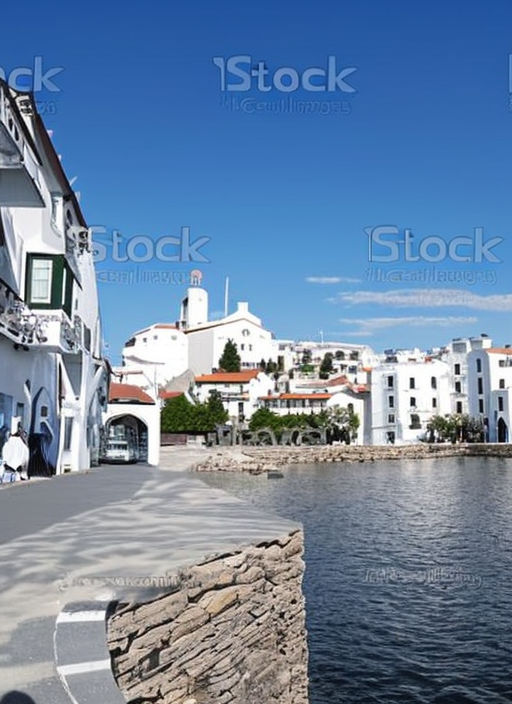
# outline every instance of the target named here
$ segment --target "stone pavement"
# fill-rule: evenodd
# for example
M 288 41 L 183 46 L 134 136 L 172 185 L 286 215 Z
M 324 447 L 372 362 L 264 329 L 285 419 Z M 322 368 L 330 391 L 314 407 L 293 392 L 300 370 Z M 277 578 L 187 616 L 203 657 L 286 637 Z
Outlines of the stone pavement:
M 56 671 L 54 644 L 57 617 L 69 604 L 96 601 L 102 605 L 118 600 L 150 600 L 170 590 L 177 570 L 238 546 L 258 543 L 300 527 L 278 517 L 267 515 L 223 492 L 209 487 L 188 472 L 182 471 L 207 455 L 206 449 L 185 449 L 167 452 L 162 464 L 168 469 L 151 468 L 143 465 L 106 466 L 84 473 L 62 476 L 46 481 L 16 483 L 0 490 L 0 704 L 68 704 L 71 700 Z M 91 676 L 91 702 L 111 704 L 94 691 L 95 677 Z M 87 653 L 87 639 L 85 635 L 83 650 Z

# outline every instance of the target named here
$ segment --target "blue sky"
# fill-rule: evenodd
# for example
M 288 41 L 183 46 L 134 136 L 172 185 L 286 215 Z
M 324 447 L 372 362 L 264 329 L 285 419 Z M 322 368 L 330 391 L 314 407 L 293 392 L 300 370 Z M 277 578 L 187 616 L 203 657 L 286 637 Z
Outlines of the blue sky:
M 121 232 L 125 242 L 137 235 L 178 237 L 182 226 L 189 226 L 192 237 L 210 237 L 202 251 L 210 262 L 173 264 L 154 259 L 138 267 L 155 272 L 187 272 L 200 267 L 214 312 L 222 309 L 224 276 L 231 277 L 231 302 L 248 299 L 252 309 L 279 338 L 309 338 L 342 339 L 367 343 L 377 348 L 438 345 L 456 336 L 486 332 L 500 344 L 511 342 L 512 288 L 509 273 L 512 252 L 510 198 L 512 151 L 512 113 L 508 64 L 512 46 L 512 5 L 508 2 L 379 2 L 257 2 L 122 3 L 90 1 L 86 4 L 24 2 L 22 18 L 16 4 L 1 9 L 3 30 L 0 65 L 7 75 L 17 67 L 32 66 L 39 55 L 45 71 L 63 67 L 52 79 L 59 91 L 41 90 L 36 95 L 68 175 L 74 178 L 88 223 Z M 131 332 L 149 323 L 176 319 L 185 284 L 99 283 L 106 341 L 113 361 Z M 326 67 L 329 56 L 334 56 L 338 69 L 356 68 L 345 80 L 356 92 L 261 91 L 221 92 L 220 73 L 212 57 L 251 56 L 253 66 L 263 60 L 271 75 L 283 66 L 301 73 L 311 67 Z M 406 227 L 413 233 L 413 248 L 428 236 L 438 238 L 427 253 L 440 251 L 439 237 L 447 243 L 457 236 L 473 238 L 475 227 L 483 227 L 484 239 L 502 238 L 491 252 L 498 261 L 464 262 L 447 259 L 435 264 L 405 261 L 401 245 L 398 262 L 369 262 L 367 227 L 395 226 L 402 241 Z M 280 101 L 291 99 L 310 106 L 307 114 L 285 111 Z M 104 271 L 135 270 L 137 265 L 105 261 L 97 268 Z M 225 97 L 248 101 L 238 111 L 221 102 Z M 474 248 L 463 244 L 457 253 L 472 257 Z M 268 110 L 252 111 L 257 100 Z M 374 257 L 387 251 L 376 246 Z

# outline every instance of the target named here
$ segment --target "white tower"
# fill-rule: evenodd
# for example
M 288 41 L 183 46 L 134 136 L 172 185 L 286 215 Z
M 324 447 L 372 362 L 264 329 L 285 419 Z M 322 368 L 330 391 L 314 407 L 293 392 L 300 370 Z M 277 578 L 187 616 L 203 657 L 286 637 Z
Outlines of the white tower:
M 182 300 L 180 320 L 180 326 L 184 329 L 188 329 L 193 328 L 208 322 L 208 294 L 206 290 L 200 287 L 188 287 L 186 297 Z

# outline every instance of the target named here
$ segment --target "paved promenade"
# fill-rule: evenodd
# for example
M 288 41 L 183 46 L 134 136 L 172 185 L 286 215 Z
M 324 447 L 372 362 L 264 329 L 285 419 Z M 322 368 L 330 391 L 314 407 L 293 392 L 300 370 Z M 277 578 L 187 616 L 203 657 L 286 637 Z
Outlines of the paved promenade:
M 298 527 L 294 524 L 277 517 L 265 515 L 223 492 L 211 488 L 184 470 L 207 456 L 207 450 L 165 450 L 161 469 L 144 466 L 107 466 L 85 473 L 63 476 L 46 481 L 21 482 L 0 489 L 0 704 L 68 704 L 71 700 L 56 671 L 54 643 L 57 616 L 71 603 L 97 601 L 101 606 L 115 600 L 151 599 L 172 589 L 173 577 L 177 569 L 236 546 L 261 541 Z M 91 685 L 87 704 L 107 704 Z

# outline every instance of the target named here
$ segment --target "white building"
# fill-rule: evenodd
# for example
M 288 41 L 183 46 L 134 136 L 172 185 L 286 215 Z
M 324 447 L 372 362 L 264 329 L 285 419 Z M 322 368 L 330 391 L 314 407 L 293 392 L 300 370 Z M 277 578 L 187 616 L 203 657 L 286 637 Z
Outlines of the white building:
M 469 406 L 468 385 L 468 356 L 470 352 L 489 348 L 492 344 L 491 339 L 485 335 L 468 338 L 454 338 L 440 353 L 440 358 L 448 364 L 450 372 L 450 413 L 467 414 L 470 412 Z
M 369 372 L 366 372 L 364 383 L 353 382 L 345 375 L 331 377 L 330 379 L 311 382 L 298 379 L 291 380 L 290 387 L 295 393 L 311 392 L 313 390 L 330 395 L 326 403 L 326 408 L 337 407 L 346 408 L 357 414 L 360 423 L 356 440 L 356 444 L 371 444 L 371 411 L 369 377 Z
M 241 360 L 241 369 L 258 369 L 262 360 L 277 362 L 278 351 L 270 331 L 264 328 L 260 319 L 249 311 L 248 302 L 239 302 L 235 312 L 221 319 L 212 321 L 208 321 L 208 294 L 204 289 L 197 287 L 188 288 L 187 296 L 184 300 L 181 314 L 180 327 L 187 336 L 189 347 L 189 367 L 195 375 L 210 373 L 219 368 L 219 362 L 227 342 L 231 340 L 236 344 Z
M 328 401 L 332 398 L 333 394 L 319 391 L 315 392 L 296 392 L 270 393 L 260 397 L 260 407 L 268 409 L 280 416 L 300 414 L 318 413 L 328 408 Z
M 450 413 L 450 390 L 449 367 L 445 362 L 421 355 L 416 358 L 409 356 L 403 357 L 404 361 L 397 361 L 397 355 L 387 355 L 390 361 L 381 363 L 371 371 L 371 407 L 372 441 L 373 445 L 416 443 L 425 434 L 428 422 L 435 415 L 444 415 Z
M 108 406 L 104 418 L 107 437 L 114 437 L 118 436 L 123 439 L 132 437 L 137 449 L 138 461 L 152 465 L 157 466 L 159 462 L 160 446 L 160 405 L 157 400 L 135 385 L 114 382 L 110 385 Z
M 468 386 L 469 412 L 471 416 L 482 419 L 486 429 L 485 438 L 488 442 L 510 442 L 511 412 L 512 362 L 512 350 L 510 346 L 500 348 L 490 347 L 472 351 L 468 356 Z
M 296 343 L 292 340 L 278 339 L 280 340 L 273 340 L 274 350 L 274 355 L 271 359 L 276 359 L 280 370 L 288 372 L 295 367 L 296 354 L 295 349 Z
M 162 387 L 186 372 L 188 368 L 188 337 L 173 324 L 157 323 L 134 333 L 130 339 L 126 342 L 122 352 L 123 368 L 117 371 L 130 376 L 130 383 L 137 385 L 146 390 L 156 385 Z
M 13 90 L 0 80 L 0 360 L 0 450 L 9 430 L 20 422 L 28 433 L 30 453 L 29 474 L 47 476 L 57 472 L 85 469 L 98 461 L 102 428 L 101 413 L 107 402 L 108 372 L 101 353 L 101 334 L 96 284 L 89 229 L 31 95 Z
M 366 383 L 366 372 L 378 361 L 378 357 L 370 347 L 365 345 L 341 342 L 300 341 L 294 344 L 294 360 L 293 364 L 297 378 L 310 379 L 318 378 L 320 366 L 326 354 L 330 354 L 332 358 L 332 374 L 345 376 L 355 383 Z M 311 371 L 304 371 L 309 367 L 313 367 Z
M 263 372 L 256 370 L 243 370 L 245 371 L 227 373 L 221 372 L 197 376 L 195 380 L 195 395 L 200 402 L 207 401 L 211 393 L 215 391 L 219 393 L 224 406 L 228 413 L 231 420 L 238 422 L 248 421 L 258 406 L 259 397 L 271 393 L 273 386 L 273 379 Z

